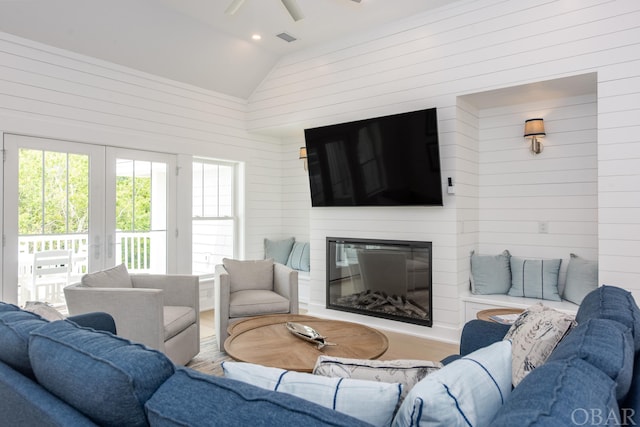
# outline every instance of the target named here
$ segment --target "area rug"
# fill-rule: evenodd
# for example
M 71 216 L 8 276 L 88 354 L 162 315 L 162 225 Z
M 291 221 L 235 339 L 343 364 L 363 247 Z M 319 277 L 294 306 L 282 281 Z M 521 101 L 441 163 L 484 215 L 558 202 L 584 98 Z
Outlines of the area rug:
M 225 361 L 233 360 L 226 352 L 218 350 L 216 336 L 210 336 L 202 340 L 200 344 L 200 353 L 187 364 L 187 367 L 203 373 L 218 376 L 223 376 L 223 372 L 220 364 Z

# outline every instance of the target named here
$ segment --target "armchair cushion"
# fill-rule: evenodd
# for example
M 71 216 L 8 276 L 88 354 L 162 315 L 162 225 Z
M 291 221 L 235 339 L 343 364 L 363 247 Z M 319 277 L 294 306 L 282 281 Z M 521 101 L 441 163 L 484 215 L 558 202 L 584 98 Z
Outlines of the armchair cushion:
M 82 285 L 90 287 L 124 288 L 132 288 L 133 286 L 131 279 L 124 263 L 119 265 L 109 269 L 92 273 L 86 274 L 81 278 Z
M 196 315 L 195 311 L 192 307 L 180 306 L 163 306 L 164 322 L 164 340 L 167 341 L 186 329 L 191 325 L 196 323 Z
M 288 313 L 290 306 L 289 300 L 272 291 L 264 290 L 241 290 L 243 291 L 231 292 L 229 299 L 229 313 L 231 318 L 243 317 L 248 316 L 252 316 L 257 313 L 266 314 L 271 314 Z
M 253 289 L 273 290 L 273 266 L 274 262 L 271 258 L 264 260 L 236 260 L 223 258 L 223 265 L 229 274 L 230 280 L 230 292 Z

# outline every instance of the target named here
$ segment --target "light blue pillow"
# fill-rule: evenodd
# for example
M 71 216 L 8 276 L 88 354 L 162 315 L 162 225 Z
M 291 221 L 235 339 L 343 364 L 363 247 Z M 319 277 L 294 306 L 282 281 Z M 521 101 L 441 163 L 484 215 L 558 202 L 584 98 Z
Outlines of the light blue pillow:
M 477 255 L 474 250 L 471 253 L 471 286 L 473 294 L 506 294 L 509 290 L 511 286 L 511 277 L 510 260 L 511 256 L 508 250 L 504 250 L 501 254 L 495 255 Z
M 558 277 L 562 259 L 535 260 L 511 257 L 510 264 L 511 264 L 512 284 L 510 289 L 507 295 L 518 297 L 524 297 L 542 299 L 546 300 L 561 301 L 558 289 Z
M 414 386 L 405 399 L 393 421 L 392 427 L 417 426 L 445 426 L 449 427 L 488 426 L 497 412 L 511 392 L 511 342 L 501 341 L 476 351 L 447 365 L 438 371 L 431 374 Z
M 310 248 L 308 242 L 295 242 L 292 249 L 288 259 L 286 265 L 293 269 L 303 271 L 310 271 Z
M 288 393 L 348 415 L 377 426 L 389 426 L 393 418 L 394 411 L 400 398 L 402 388 L 401 384 L 352 379 L 326 377 L 241 362 L 223 362 L 222 366 L 224 371 L 225 377 L 251 384 L 266 389 Z
M 291 238 L 280 240 L 272 240 L 265 238 L 264 241 L 264 245 L 265 259 L 273 258 L 274 262 L 282 264 L 286 264 L 289 258 L 290 253 L 294 244 L 295 239 L 292 236 Z
M 587 294 L 598 287 L 598 262 L 586 260 L 572 253 L 571 254 L 566 276 L 566 281 L 563 293 L 563 297 L 567 300 L 579 305 Z

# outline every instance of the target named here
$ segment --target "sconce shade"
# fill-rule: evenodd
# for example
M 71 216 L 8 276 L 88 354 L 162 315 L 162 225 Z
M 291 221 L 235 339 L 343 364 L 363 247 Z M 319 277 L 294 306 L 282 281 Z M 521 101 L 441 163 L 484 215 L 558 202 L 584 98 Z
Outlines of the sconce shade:
M 299 159 L 307 159 L 307 151 L 306 147 L 300 147 L 299 152 Z
M 536 118 L 532 119 L 525 120 L 525 124 L 524 137 L 526 138 L 539 137 L 543 137 L 546 135 L 544 126 L 544 122 L 542 118 Z

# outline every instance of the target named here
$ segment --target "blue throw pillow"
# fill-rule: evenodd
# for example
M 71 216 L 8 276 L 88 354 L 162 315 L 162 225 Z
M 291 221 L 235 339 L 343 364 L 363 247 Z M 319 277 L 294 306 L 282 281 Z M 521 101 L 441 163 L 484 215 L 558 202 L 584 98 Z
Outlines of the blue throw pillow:
M 247 363 L 233 362 L 223 362 L 222 366 L 224 371 L 225 377 L 247 383 L 270 390 L 291 394 L 304 399 L 348 415 L 377 426 L 389 426 L 401 395 L 402 387 L 399 383 L 387 383 L 363 380 L 325 377 Z
M 108 333 L 80 327 L 67 320 L 52 322 L 31 333 L 29 355 L 35 376 L 41 385 L 98 424 L 104 426 L 148 426 L 144 405 L 162 383 L 174 373 L 174 365 L 164 354 Z
M 534 298 L 548 300 L 561 301 L 558 290 L 558 277 L 562 259 L 536 260 L 511 257 L 510 261 L 512 282 L 511 287 L 508 292 L 509 296 Z
M 621 423 L 605 421 L 612 417 L 619 417 L 618 407 L 615 395 L 616 383 L 603 372 L 582 359 L 573 358 L 568 360 L 549 362 L 531 372 L 513 391 L 511 396 L 499 410 L 495 418 L 488 424 L 492 427 L 509 427 L 546 426 L 550 427 L 565 426 L 622 425 Z
M 570 259 L 567 270 L 565 286 L 563 292 L 563 298 L 574 303 L 579 305 L 587 294 L 598 287 L 598 262 L 583 259 L 572 253 Z
M 633 336 L 635 345 L 634 348 L 636 352 L 640 349 L 640 311 L 632 294 L 624 289 L 612 286 L 601 286 L 587 295 L 583 300 L 576 315 L 576 322 L 583 323 L 592 318 L 600 318 L 614 320 L 630 328 Z
M 29 349 L 29 336 L 30 332 L 43 326 L 50 322 L 33 313 L 20 310 L 14 310 L 11 308 L 16 306 L 8 306 L 6 311 L 0 311 L 0 344 L 0 360 L 26 376 L 33 378 L 33 373 L 28 353 Z
M 291 252 L 287 261 L 286 265 L 293 269 L 303 271 L 310 271 L 310 248 L 308 242 L 295 242 L 292 248 Z
M 290 253 L 294 244 L 295 239 L 293 237 L 281 240 L 276 240 L 264 239 L 264 247 L 265 259 L 271 258 L 276 262 L 282 264 L 286 264 L 289 258 Z
M 491 420 L 510 394 L 512 386 L 511 369 L 511 343 L 507 341 L 500 341 L 450 363 L 438 371 L 431 374 L 414 386 L 403 402 L 393 422 L 393 427 L 417 426 L 445 426 L 449 427 L 466 426 L 489 426 Z
M 507 249 L 500 254 L 496 255 L 481 255 L 475 254 L 475 250 L 471 252 L 471 286 L 473 294 L 506 294 L 509 290 L 511 286 L 511 274 L 510 261 L 511 255 Z
M 235 380 L 207 375 L 189 369 L 181 368 L 163 384 L 146 404 L 149 423 L 155 427 L 209 427 L 266 426 L 295 426 L 314 427 L 318 426 L 353 427 L 362 427 L 370 425 L 356 419 L 288 394 L 270 391 Z
M 630 388 L 633 377 L 634 344 L 630 329 L 617 322 L 605 319 L 591 319 L 586 322 L 580 324 L 565 337 L 557 346 L 548 358 L 547 363 L 556 360 L 567 360 L 573 358 L 581 358 L 604 372 L 616 382 L 616 398 L 621 401 L 627 394 Z

